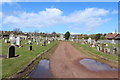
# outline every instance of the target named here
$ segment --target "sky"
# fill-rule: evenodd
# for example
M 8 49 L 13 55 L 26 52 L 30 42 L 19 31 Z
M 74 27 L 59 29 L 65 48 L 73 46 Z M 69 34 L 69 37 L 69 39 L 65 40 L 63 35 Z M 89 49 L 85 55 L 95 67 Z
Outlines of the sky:
M 6 31 L 12 30 L 16 28 L 20 28 L 23 32 L 33 32 L 36 30 L 40 31 L 38 32 L 43 32 L 52 33 L 50 32 L 64 33 L 67 31 L 71 32 L 73 34 L 89 34 L 102 33 L 106 33 L 113 32 L 118 29 L 118 3 L 116 2 L 13 2 L 11 3 L 5 3 L 1 4 L 2 6 L 2 10 L 0 13 L 0 15 L 2 19 L 2 30 L 8 30 Z

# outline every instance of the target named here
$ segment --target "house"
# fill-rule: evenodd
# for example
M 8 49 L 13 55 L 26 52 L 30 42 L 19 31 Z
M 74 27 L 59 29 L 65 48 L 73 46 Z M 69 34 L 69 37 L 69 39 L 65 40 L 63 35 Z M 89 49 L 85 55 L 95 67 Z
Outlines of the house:
M 105 35 L 105 39 L 106 38 L 109 40 L 120 40 L 120 34 L 114 33 L 109 33 Z

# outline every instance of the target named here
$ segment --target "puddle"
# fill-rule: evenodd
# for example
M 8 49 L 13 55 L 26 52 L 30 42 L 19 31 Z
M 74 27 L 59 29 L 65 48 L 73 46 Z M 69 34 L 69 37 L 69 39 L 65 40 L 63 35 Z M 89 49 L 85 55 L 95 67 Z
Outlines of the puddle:
M 102 71 L 120 71 L 120 68 L 119 70 L 116 68 L 110 67 L 109 65 L 101 63 L 102 62 L 97 62 L 96 60 L 90 59 L 82 59 L 81 61 L 80 59 L 80 64 L 81 64 L 89 70 L 92 71 L 97 71 L 95 72 Z
M 50 71 L 49 64 L 49 60 L 43 59 L 44 60 L 40 60 L 38 64 L 35 68 L 29 75 L 30 78 L 52 78 L 52 73 Z

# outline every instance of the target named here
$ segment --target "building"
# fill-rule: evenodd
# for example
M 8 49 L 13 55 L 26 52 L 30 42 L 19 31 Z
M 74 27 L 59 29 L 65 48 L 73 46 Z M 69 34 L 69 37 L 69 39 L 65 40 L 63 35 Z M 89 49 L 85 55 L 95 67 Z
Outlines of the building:
M 120 34 L 114 33 L 109 33 L 105 35 L 105 39 L 106 38 L 109 40 L 120 40 Z

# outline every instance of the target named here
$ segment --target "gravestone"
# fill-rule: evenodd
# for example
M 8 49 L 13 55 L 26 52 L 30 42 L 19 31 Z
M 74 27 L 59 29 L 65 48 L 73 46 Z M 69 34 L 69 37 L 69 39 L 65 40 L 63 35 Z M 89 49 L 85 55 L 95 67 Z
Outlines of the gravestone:
M 44 41 L 43 45 L 46 46 L 46 41 Z
M 113 54 L 114 47 L 112 46 L 110 46 L 110 54 Z
M 120 56 L 120 48 L 117 48 L 117 55 Z
M 4 42 L 7 43 L 7 42 L 6 38 Z
M 95 42 L 93 42 L 92 47 L 95 47 Z
M 97 47 L 97 51 L 100 51 L 100 47 L 98 45 Z
M 33 42 L 35 42 L 36 41 L 33 37 Z
M 16 40 L 16 45 L 20 45 L 20 37 L 17 37 Z
M 32 41 L 30 40 L 29 39 L 28 44 L 32 44 Z
M 88 43 L 91 44 L 91 40 L 92 42 L 91 38 L 88 38 Z
M 108 46 L 108 44 L 105 45 Z
M 102 51 L 102 47 L 100 47 L 100 51 Z
M 14 46 L 10 46 L 8 49 L 8 57 L 7 55 L 8 58 L 15 57 L 15 47 Z
M 50 44 L 50 41 L 48 41 L 48 44 Z
M 104 52 L 105 45 L 106 44 L 102 43 L 102 52 Z
M 104 52 L 107 53 L 108 53 L 107 48 L 104 48 Z
M 11 46 L 12 45 L 14 45 L 16 41 L 16 39 L 14 37 L 10 39 Z
M 111 54 L 110 53 L 110 50 L 111 49 L 107 48 L 107 53 Z
M 40 43 L 36 42 L 37 45 Z
M 30 51 L 32 51 L 32 44 L 29 48 Z
M 114 47 L 113 54 L 117 54 L 117 49 L 118 48 Z

